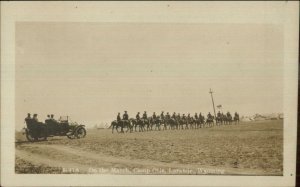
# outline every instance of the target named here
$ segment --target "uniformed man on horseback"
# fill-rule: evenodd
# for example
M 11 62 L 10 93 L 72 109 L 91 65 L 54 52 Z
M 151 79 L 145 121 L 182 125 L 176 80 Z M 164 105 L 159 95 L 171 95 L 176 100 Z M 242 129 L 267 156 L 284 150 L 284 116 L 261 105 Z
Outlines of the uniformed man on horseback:
M 218 111 L 217 116 L 219 119 L 221 116 L 221 115 L 220 111 Z
M 155 112 L 154 111 L 152 117 L 154 121 L 155 121 L 157 117 Z
M 194 116 L 195 120 L 198 120 L 198 116 L 196 112 Z
M 127 121 L 129 118 L 128 113 L 127 115 L 127 111 L 123 111 L 125 112 L 123 115 L 123 120 Z
M 129 116 L 127 112 L 128 111 L 124 111 L 123 118 L 120 123 L 121 123 L 121 132 L 124 133 L 123 129 L 125 125 L 126 126 L 127 124 L 127 127 L 130 122 L 129 121 Z
M 228 118 L 232 116 L 231 115 L 229 111 L 228 110 L 227 115 Z
M 181 119 L 180 113 L 178 113 L 177 116 L 177 120 L 180 121 Z
M 139 111 L 136 116 L 136 120 L 139 121 L 140 119 L 140 115 L 139 117 L 140 113 Z
M 165 116 L 168 121 L 170 119 L 170 115 L 168 111 L 166 115 L 167 116 Z
M 189 112 L 187 116 L 188 123 L 189 122 L 191 121 L 191 117 Z
M 165 119 L 164 112 L 163 110 L 160 115 L 161 120 L 164 120 Z
M 119 123 L 121 121 L 120 112 L 119 112 L 117 116 L 117 122 Z
M 212 119 L 212 114 L 211 116 L 210 111 L 207 116 L 208 119 Z
M 152 123 L 156 123 L 157 117 L 155 113 L 156 112 L 153 112 L 152 117 Z
M 182 116 L 182 120 L 186 120 L 186 117 L 184 113 Z
M 174 112 L 172 116 L 173 119 L 176 120 L 176 113 Z
M 142 120 L 147 120 L 147 114 L 145 110 L 142 117 L 144 119 Z

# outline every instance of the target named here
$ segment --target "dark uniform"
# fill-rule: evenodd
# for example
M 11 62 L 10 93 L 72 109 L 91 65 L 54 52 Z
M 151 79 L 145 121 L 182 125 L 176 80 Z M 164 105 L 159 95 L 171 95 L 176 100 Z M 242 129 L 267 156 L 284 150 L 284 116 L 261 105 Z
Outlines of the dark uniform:
M 170 116 L 168 112 L 167 111 L 166 118 L 168 121 L 170 118 Z
M 31 114 L 29 112 L 26 118 L 25 117 L 25 122 L 28 123 L 30 123 L 32 119 L 31 116 Z
M 217 116 L 217 117 L 221 117 L 221 115 L 220 111 L 218 111 Z
M 211 116 L 210 111 L 207 116 L 208 119 L 212 119 L 212 114 Z
M 176 119 L 176 113 L 174 112 L 172 116 L 173 119 Z
M 38 123 L 38 121 L 37 114 L 34 114 L 32 119 L 33 119 L 34 122 Z
M 137 121 L 141 119 L 140 118 L 139 113 L 140 115 L 139 111 L 136 116 L 136 119 Z
M 31 115 L 29 112 L 26 118 L 25 117 L 25 122 L 28 128 L 31 129 L 32 129 L 33 125 L 32 126 L 33 118 L 32 120 Z
M 128 120 L 129 118 L 128 113 L 127 115 L 127 111 L 125 111 L 125 113 L 123 115 L 123 120 Z
M 142 117 L 145 121 L 147 119 L 147 115 L 146 110 L 143 114 L 143 117 Z
M 188 114 L 187 119 L 190 120 L 191 119 L 190 114 Z
M 162 121 L 163 120 L 165 119 L 164 113 L 163 111 L 160 115 Z
M 178 113 L 177 116 L 177 120 L 180 120 L 181 118 L 180 113 Z
M 198 116 L 196 112 L 194 116 L 197 121 L 198 117 Z
M 121 121 L 120 113 L 118 113 L 117 118 L 117 122 Z
M 156 120 L 157 116 L 156 117 L 155 111 L 152 116 L 153 120 Z

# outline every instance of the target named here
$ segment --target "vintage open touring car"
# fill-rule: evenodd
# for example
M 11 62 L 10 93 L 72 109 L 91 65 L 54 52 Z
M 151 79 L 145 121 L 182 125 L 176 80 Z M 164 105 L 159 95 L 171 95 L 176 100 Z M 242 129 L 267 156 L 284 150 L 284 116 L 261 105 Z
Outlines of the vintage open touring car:
M 35 121 L 34 119 L 27 119 L 25 120 L 26 124 L 25 132 L 27 140 L 30 141 L 47 140 L 47 137 L 60 136 L 66 136 L 70 139 L 76 139 L 83 138 L 86 136 L 86 132 L 85 125 L 79 124 L 75 122 L 70 122 L 68 116 L 62 116 L 58 119 L 60 120 L 48 119 L 44 123 Z

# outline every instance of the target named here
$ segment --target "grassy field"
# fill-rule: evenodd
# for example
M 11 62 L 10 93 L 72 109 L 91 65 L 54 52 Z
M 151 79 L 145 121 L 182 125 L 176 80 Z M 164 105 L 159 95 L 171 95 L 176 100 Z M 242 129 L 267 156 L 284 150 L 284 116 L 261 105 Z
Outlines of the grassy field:
M 273 121 L 247 122 L 236 125 L 225 126 L 192 130 L 174 130 L 160 131 L 138 132 L 123 134 L 111 133 L 111 129 L 92 130 L 88 130 L 86 138 L 82 139 L 70 140 L 65 137 L 56 137 L 50 138 L 46 141 L 31 143 L 25 141 L 25 136 L 20 133 L 16 133 L 16 173 L 99 173 L 122 174 L 213 174 L 236 175 L 283 175 L 283 120 L 275 120 Z

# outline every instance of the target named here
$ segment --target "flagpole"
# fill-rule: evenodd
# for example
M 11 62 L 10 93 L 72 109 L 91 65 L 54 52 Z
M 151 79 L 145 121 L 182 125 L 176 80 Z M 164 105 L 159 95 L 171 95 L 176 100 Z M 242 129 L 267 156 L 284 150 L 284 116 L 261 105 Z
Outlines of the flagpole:
M 210 92 L 209 92 L 211 95 L 212 102 L 213 106 L 215 119 L 216 119 L 216 115 L 214 103 L 213 97 L 212 93 L 213 93 L 210 87 Z

